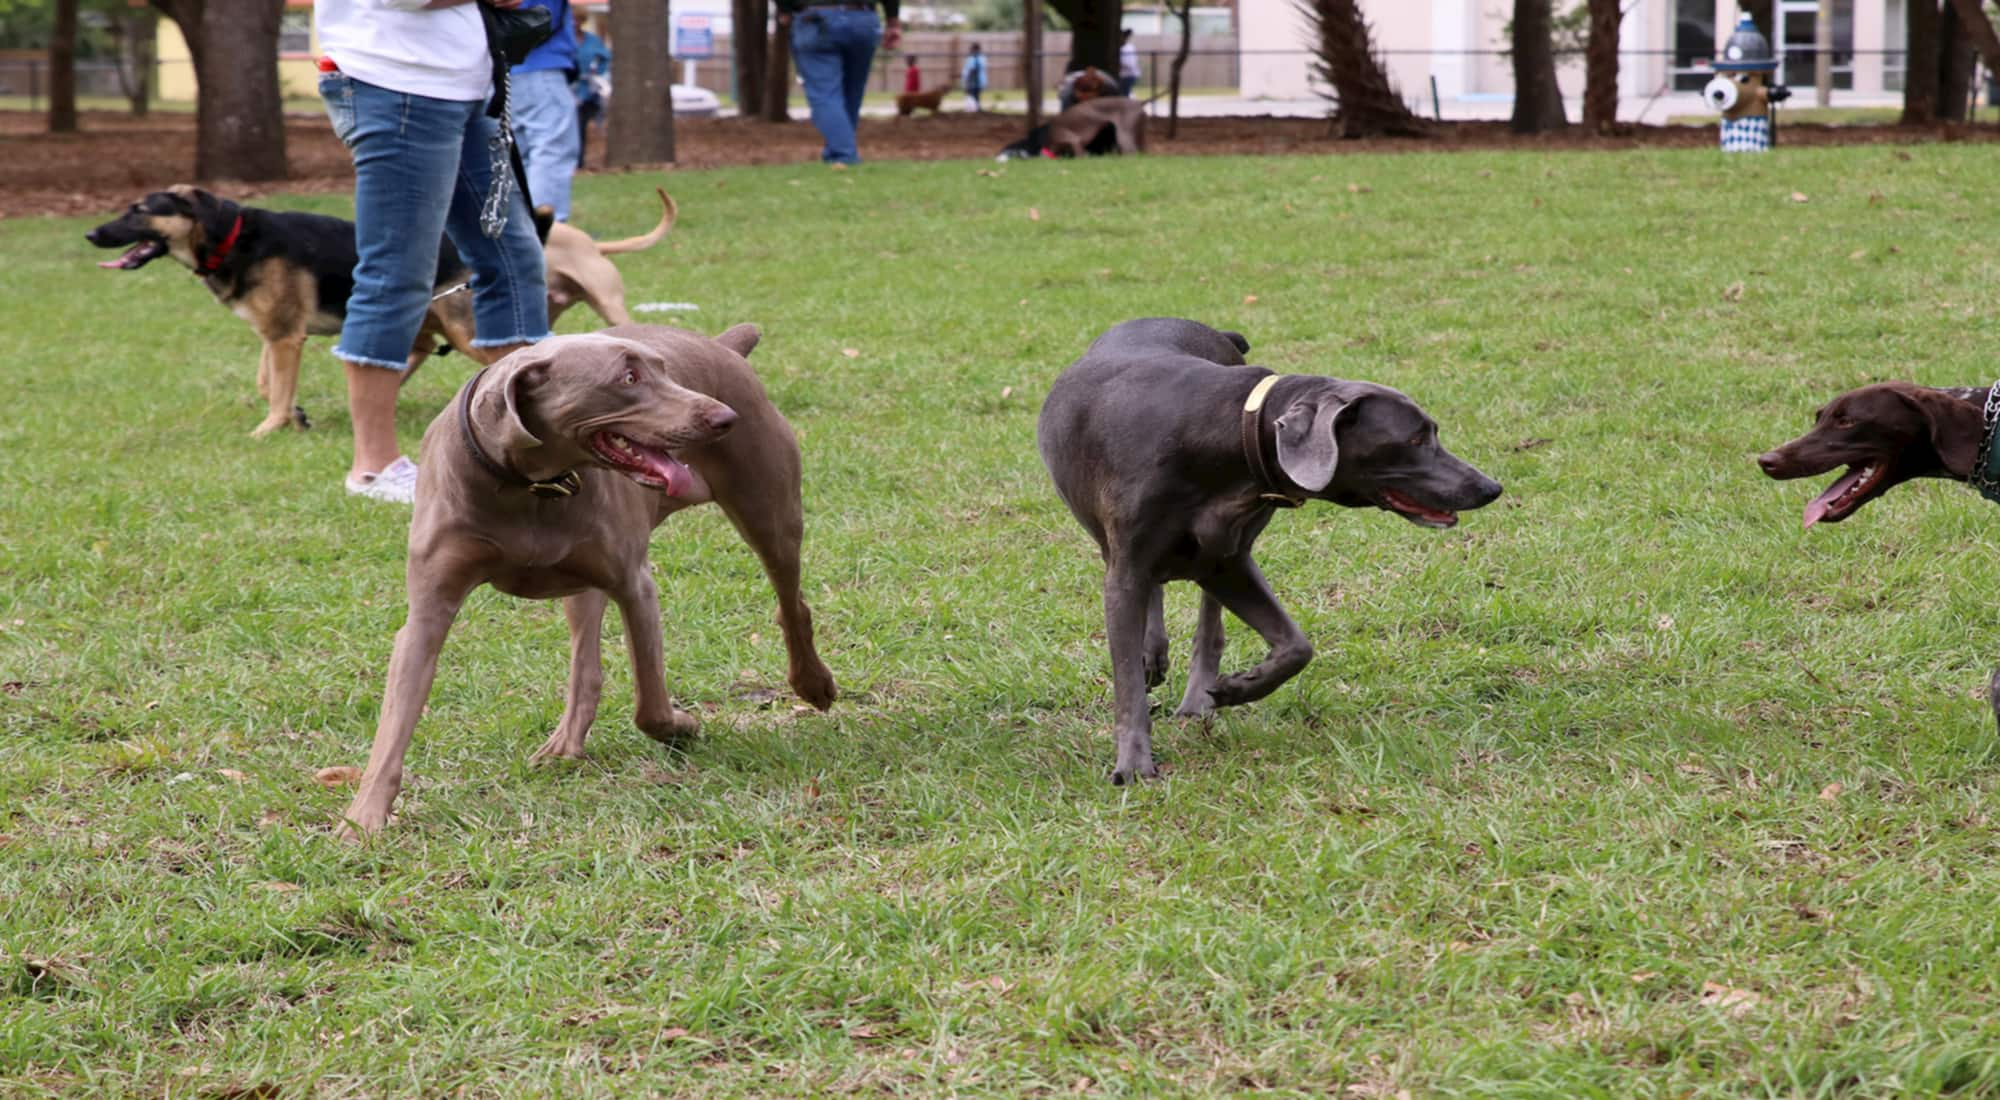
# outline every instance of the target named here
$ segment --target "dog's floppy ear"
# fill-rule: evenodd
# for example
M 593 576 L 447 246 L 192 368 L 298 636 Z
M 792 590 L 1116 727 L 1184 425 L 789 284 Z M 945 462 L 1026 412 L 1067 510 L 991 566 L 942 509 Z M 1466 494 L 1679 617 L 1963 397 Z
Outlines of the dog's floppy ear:
M 1947 395 L 1928 388 L 1897 386 L 1894 392 L 1918 411 L 1927 425 L 1931 444 L 1948 473 L 1962 478 L 1970 475 L 1984 431 L 1982 411 Z
M 1288 406 L 1274 424 L 1277 459 L 1280 469 L 1292 482 L 1308 492 L 1324 490 L 1332 481 L 1337 469 L 1339 454 L 1336 421 L 1352 403 L 1329 389 L 1300 397 Z
M 553 350 L 543 343 L 516 351 L 495 364 L 474 398 L 472 410 L 475 424 L 497 458 L 531 480 L 540 480 L 560 474 L 562 468 L 536 459 L 543 442 L 527 426 L 522 412 L 534 389 L 544 379 L 553 360 Z
M 760 331 L 755 324 L 743 323 L 732 327 L 715 338 L 716 342 L 742 356 L 747 358 L 760 341 Z

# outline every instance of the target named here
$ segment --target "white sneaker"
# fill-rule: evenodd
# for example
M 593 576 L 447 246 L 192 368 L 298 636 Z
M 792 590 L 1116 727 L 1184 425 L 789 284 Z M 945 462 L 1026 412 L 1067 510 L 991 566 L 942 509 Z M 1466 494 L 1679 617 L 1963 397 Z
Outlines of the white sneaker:
M 345 484 L 349 493 L 384 502 L 408 504 L 413 502 L 419 468 L 405 456 L 399 456 L 394 462 L 378 473 L 347 477 Z

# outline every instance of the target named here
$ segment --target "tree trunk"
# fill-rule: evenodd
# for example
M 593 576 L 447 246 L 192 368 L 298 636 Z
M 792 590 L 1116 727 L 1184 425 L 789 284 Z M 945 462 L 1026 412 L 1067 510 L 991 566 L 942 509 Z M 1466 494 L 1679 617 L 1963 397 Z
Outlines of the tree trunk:
M 1117 56 L 1120 43 L 1122 7 L 1121 0 L 1048 0 L 1047 6 L 1060 14 L 1070 23 L 1072 32 L 1069 67 L 1094 66 L 1110 73 L 1117 73 Z
M 1556 75 L 1552 41 L 1551 0 L 1515 0 L 1511 48 L 1515 81 L 1515 99 L 1511 125 L 1512 132 L 1524 134 L 1540 133 L 1564 128 L 1568 123 Z
M 199 22 L 202 45 L 196 56 L 197 110 L 195 177 L 204 180 L 275 180 L 287 178 L 285 135 L 277 62 L 278 29 L 283 0 L 205 0 Z
M 766 88 L 765 73 L 769 50 L 767 28 L 769 13 L 769 0 L 732 0 L 734 28 L 733 50 L 737 104 L 740 116 L 750 118 L 760 116 Z
M 1336 91 L 1338 132 L 1344 139 L 1377 136 L 1423 136 L 1424 129 L 1391 85 L 1375 50 L 1369 25 L 1356 0 L 1298 0 L 1312 32 L 1315 53 L 1314 74 Z
M 1167 136 L 1170 140 L 1177 137 L 1178 123 L 1178 112 L 1182 83 L 1183 70 L 1191 52 L 1191 14 L 1194 0 L 1185 0 L 1179 7 L 1169 6 L 1181 21 L 1181 31 L 1177 52 L 1171 65 L 1169 88 L 1169 111 Z
M 74 133 L 78 128 L 76 97 L 75 63 L 78 16 L 78 0 L 54 0 L 53 23 L 48 49 L 50 71 L 48 128 L 50 133 Z
M 611 39 L 621 47 L 613 50 L 613 93 L 609 103 L 606 160 L 607 167 L 670 163 L 675 159 L 673 117 L 671 95 L 673 63 L 665 44 L 669 41 L 668 0 L 620 0 L 609 9 Z
M 1901 124 L 1930 124 L 1936 120 L 1937 110 L 1936 100 L 1938 65 L 1937 38 L 1938 11 L 1933 0 L 1905 0 L 1907 39 L 1904 103 Z
M 1938 39 L 1939 66 L 1937 102 L 1938 117 L 1943 120 L 1962 122 L 1966 120 L 1972 96 L 1972 84 L 1978 56 L 1970 34 L 1955 7 L 1947 2 L 1940 13 Z
M 1959 21 L 1976 47 L 1990 73 L 2000 73 L 2000 39 L 1983 9 L 1982 0 L 1951 0 L 1951 5 L 1956 12 Z
M 116 21 L 119 44 L 118 74 L 122 91 L 128 100 L 130 113 L 138 119 L 149 115 L 152 76 L 157 54 L 157 16 L 150 8 L 133 8 L 125 11 Z
M 771 122 L 789 122 L 789 96 L 792 82 L 789 46 L 789 25 L 779 25 L 769 37 L 768 60 L 764 75 L 766 80 L 762 107 L 764 120 Z
M 1583 104 L 1583 124 L 1588 131 L 1598 134 L 1608 133 L 1617 123 L 1619 59 L 1618 49 L 1622 17 L 1621 0 L 1589 0 L 1589 26 L 1586 50 L 1586 80 Z

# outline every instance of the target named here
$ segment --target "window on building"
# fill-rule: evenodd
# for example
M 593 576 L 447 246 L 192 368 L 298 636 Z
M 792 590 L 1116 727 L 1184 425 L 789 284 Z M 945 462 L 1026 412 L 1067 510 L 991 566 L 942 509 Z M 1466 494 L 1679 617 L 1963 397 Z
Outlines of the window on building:
M 1783 58 L 1779 77 L 1782 83 L 1797 87 L 1813 87 L 1816 81 L 1818 0 L 1781 0 L 1776 9 L 1781 34 L 1773 44 Z M 1846 90 L 1853 88 L 1853 54 L 1854 0 L 1837 0 L 1832 4 L 1831 49 L 1831 78 L 1834 89 Z
M 310 10 L 288 10 L 281 12 L 279 31 L 279 55 L 309 55 L 312 50 L 312 14 Z
M 1710 0 L 1675 0 L 1673 37 L 1674 49 L 1672 68 L 1674 89 L 1680 91 L 1699 91 L 1712 75 L 1710 67 L 1716 48 L 1715 17 L 1716 5 Z

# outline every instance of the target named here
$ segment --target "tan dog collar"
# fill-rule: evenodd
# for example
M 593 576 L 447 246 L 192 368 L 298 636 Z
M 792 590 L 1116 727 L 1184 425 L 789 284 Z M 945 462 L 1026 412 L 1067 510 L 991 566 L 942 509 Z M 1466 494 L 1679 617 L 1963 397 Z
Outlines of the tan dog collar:
M 1307 496 L 1288 486 L 1281 477 L 1275 476 L 1264 459 L 1261 426 L 1261 411 L 1268 395 L 1283 376 L 1273 372 L 1259 381 L 1244 401 L 1241 420 L 1243 449 L 1247 460 L 1265 490 L 1257 499 L 1279 507 L 1295 508 L 1303 504 Z

